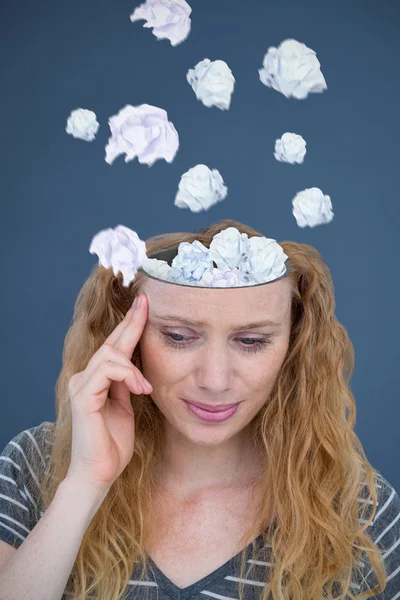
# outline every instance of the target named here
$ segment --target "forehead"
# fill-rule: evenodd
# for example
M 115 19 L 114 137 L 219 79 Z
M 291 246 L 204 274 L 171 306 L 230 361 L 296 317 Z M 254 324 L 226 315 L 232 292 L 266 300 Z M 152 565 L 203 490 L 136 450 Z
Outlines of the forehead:
M 278 281 L 259 286 L 250 286 L 242 288 L 218 288 L 206 289 L 199 287 L 175 285 L 152 279 L 145 275 L 143 284 L 140 289 L 140 293 L 145 293 L 148 299 L 150 320 L 153 311 L 160 314 L 172 313 L 188 319 L 195 316 L 211 324 L 222 321 L 232 324 L 262 318 L 269 318 L 283 322 L 290 315 L 291 297 L 290 278 L 284 278 Z

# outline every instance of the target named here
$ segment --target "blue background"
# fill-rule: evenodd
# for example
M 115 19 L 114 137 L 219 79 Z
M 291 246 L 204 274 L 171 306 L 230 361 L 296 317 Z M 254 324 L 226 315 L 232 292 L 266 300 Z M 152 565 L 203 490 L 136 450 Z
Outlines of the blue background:
M 158 40 L 142 21 L 131 23 L 129 16 L 140 2 L 73 1 L 45 0 L 39 4 L 22 0 L 1 4 L 1 134 L 3 145 L 0 170 L 0 193 L 2 213 L 1 374 L 2 387 L 0 431 L 1 448 L 21 430 L 55 418 L 55 384 L 61 368 L 62 348 L 77 294 L 98 258 L 88 252 L 92 237 L 102 229 L 122 224 L 136 230 L 142 239 L 164 232 L 194 230 L 227 217 L 240 220 L 278 241 L 292 240 L 317 247 L 333 274 L 338 316 L 355 346 L 356 363 L 351 385 L 357 404 L 357 431 L 370 462 L 399 490 L 399 349 L 398 214 L 400 1 L 296 0 L 189 0 L 193 28 L 187 40 L 173 48 L 168 40 Z M 151 167 L 118 157 L 111 167 L 103 160 L 110 132 L 107 119 L 127 104 L 137 105 L 145 102 L 165 109 L 180 135 L 180 148 L 172 165 L 160 159 Z M 329 90 L 302 100 L 290 99 L 260 83 L 258 72 L 268 48 L 292 37 L 316 51 Z M 228 198 L 198 215 L 173 205 L 181 174 L 200 162 L 219 170 L 228 188 Z M 186 72 L 204 58 L 226 60 L 237 81 L 228 112 L 203 106 L 186 80 Z M 331 197 L 335 217 L 329 225 L 299 229 L 290 204 L 297 191 L 316 186 Z M 65 127 L 70 111 L 79 107 L 92 109 L 101 125 L 94 143 L 84 142 L 66 134 Z M 278 163 L 273 156 L 275 140 L 287 131 L 303 135 L 308 149 L 303 165 Z

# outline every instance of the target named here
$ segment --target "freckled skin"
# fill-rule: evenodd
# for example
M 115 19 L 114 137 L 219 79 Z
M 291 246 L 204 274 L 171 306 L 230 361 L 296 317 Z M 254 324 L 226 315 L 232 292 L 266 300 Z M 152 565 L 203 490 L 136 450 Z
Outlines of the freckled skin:
M 250 286 L 246 288 L 220 288 L 206 289 L 172 285 L 158 280 L 146 278 L 140 292 L 146 294 L 148 303 L 148 319 L 139 343 L 143 373 L 153 386 L 152 399 L 163 415 L 166 433 L 166 446 L 164 450 L 163 474 L 159 479 L 166 488 L 178 485 L 189 493 L 234 482 L 251 480 L 260 469 L 251 442 L 251 422 L 268 399 L 288 349 L 290 330 L 290 279 L 286 278 L 263 286 Z M 191 413 L 180 397 L 212 405 L 242 402 L 234 416 L 218 424 L 205 423 Z M 172 313 L 189 319 L 206 321 L 207 325 L 202 328 L 173 322 L 155 321 L 152 317 L 152 311 L 161 314 Z M 267 319 L 279 322 L 281 326 L 234 331 L 243 324 Z M 245 351 L 250 343 L 247 338 L 264 339 L 269 336 L 270 342 L 256 352 Z M 162 332 L 174 335 L 172 339 L 186 348 L 175 348 L 168 345 Z

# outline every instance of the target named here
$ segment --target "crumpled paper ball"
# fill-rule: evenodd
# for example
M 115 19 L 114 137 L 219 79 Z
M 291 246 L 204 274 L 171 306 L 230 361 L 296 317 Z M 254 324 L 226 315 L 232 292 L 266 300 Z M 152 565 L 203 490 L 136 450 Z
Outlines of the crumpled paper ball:
M 215 106 L 223 110 L 229 109 L 231 101 L 231 96 L 233 92 L 235 83 L 235 79 L 227 63 L 221 60 L 211 61 L 207 58 L 197 64 L 193 69 L 189 69 L 186 76 L 188 82 L 194 91 L 198 100 L 208 107 Z
M 229 227 L 214 236 L 209 249 L 196 239 L 193 243 L 184 242 L 179 245 L 177 255 L 173 260 L 169 269 L 167 263 L 162 279 L 167 275 L 166 280 L 172 282 L 186 285 L 204 287 L 232 287 L 252 285 L 272 281 L 283 275 L 286 271 L 285 261 L 288 257 L 283 251 L 282 247 L 273 239 L 255 236 L 249 239 L 247 234 L 241 234 L 235 227 Z M 149 264 L 153 259 L 148 260 L 145 271 L 149 270 Z M 160 267 L 156 263 L 154 272 Z
M 292 201 L 293 208 L 292 213 L 296 219 L 298 227 L 305 228 L 306 226 L 313 227 L 331 222 L 334 216 L 330 196 L 326 195 L 317 187 L 313 187 L 300 192 L 296 195 Z
M 245 273 L 249 282 L 256 283 L 263 283 L 274 280 L 284 275 L 286 271 L 285 262 L 288 258 L 283 249 L 274 239 L 264 237 L 254 236 L 248 239 L 248 249 L 243 261 L 239 266 L 240 271 Z
M 288 98 L 293 97 L 297 99 L 305 99 L 309 93 L 320 93 L 327 89 L 326 81 L 320 70 L 320 63 L 317 58 L 315 51 L 309 48 L 304 44 L 292 39 L 287 39 L 281 43 L 280 47 L 270 47 L 264 57 L 263 64 L 263 68 L 259 70 L 259 76 L 262 83 L 282 93 Z
M 131 282 L 135 277 L 137 270 L 142 264 L 147 255 L 145 242 L 139 238 L 136 232 L 122 225 L 119 225 L 113 229 L 108 228 L 99 232 L 93 238 L 89 250 L 90 254 L 97 254 L 99 258 L 99 264 L 107 269 L 112 268 L 116 277 L 120 271 L 123 275 L 123 286 L 128 287 Z
M 249 280 L 247 276 L 241 272 L 236 269 L 222 271 L 215 267 L 212 271 L 212 277 L 211 282 L 206 286 L 210 287 L 214 287 L 229 288 L 236 287 L 245 286 L 249 284 Z
M 248 240 L 248 235 L 240 233 L 238 229 L 234 227 L 228 227 L 214 236 L 210 244 L 209 253 L 216 265 L 221 270 L 239 268 L 243 260 L 249 249 Z
M 191 27 L 191 22 L 190 15 L 192 10 L 188 3 L 184 0 L 148 0 L 134 10 L 129 19 L 133 22 L 143 19 L 147 21 L 142 27 L 153 28 L 153 34 L 159 39 L 169 39 L 173 47 L 183 42 L 188 37 Z
M 76 138 L 86 141 L 93 141 L 99 128 L 99 124 L 95 112 L 87 109 L 78 108 L 78 109 L 72 111 L 67 121 L 66 132 Z
M 204 164 L 198 164 L 182 175 L 178 188 L 174 203 L 178 208 L 189 208 L 192 212 L 197 213 L 204 210 L 207 210 L 216 203 L 225 199 L 228 191 L 225 185 L 222 177 L 218 170 L 214 169 L 212 170 Z
M 112 164 L 116 157 L 125 152 L 125 162 L 132 161 L 137 155 L 139 163 L 152 166 L 156 160 L 163 158 L 169 163 L 173 161 L 179 147 L 179 136 L 174 126 L 168 119 L 167 112 L 163 109 L 146 104 L 135 106 L 127 105 L 108 120 L 112 135 L 107 144 L 105 160 L 108 164 Z
M 165 261 L 154 258 L 150 259 L 146 257 L 143 262 L 141 266 L 144 271 L 149 274 L 156 278 L 164 280 L 168 280 L 168 274 L 171 268 L 169 264 Z
M 207 248 L 200 241 L 196 240 L 192 243 L 186 242 L 181 242 L 178 247 L 178 253 L 172 261 L 170 270 L 168 274 L 168 280 L 173 282 L 180 283 L 198 285 L 209 285 L 205 280 L 211 279 L 209 271 L 213 266 L 212 259 Z
M 306 142 L 302 136 L 294 133 L 284 133 L 280 139 L 276 139 L 274 156 L 278 161 L 293 164 L 300 164 L 304 162 L 304 157 L 306 153 Z

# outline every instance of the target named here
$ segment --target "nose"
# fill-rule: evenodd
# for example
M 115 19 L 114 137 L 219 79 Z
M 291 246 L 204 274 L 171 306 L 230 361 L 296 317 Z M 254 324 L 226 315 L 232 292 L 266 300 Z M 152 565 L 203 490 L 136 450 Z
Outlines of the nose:
M 232 389 L 234 378 L 234 369 L 231 352 L 220 344 L 214 343 L 206 348 L 199 358 L 197 370 L 197 385 L 206 389 L 211 393 L 220 394 L 228 390 Z

